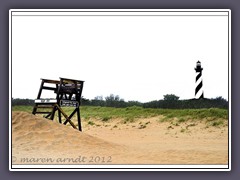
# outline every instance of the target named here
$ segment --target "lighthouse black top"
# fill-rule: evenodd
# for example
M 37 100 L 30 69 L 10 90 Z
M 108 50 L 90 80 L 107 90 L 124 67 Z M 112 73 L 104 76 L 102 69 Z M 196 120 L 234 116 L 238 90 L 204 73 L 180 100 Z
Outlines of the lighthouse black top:
M 196 72 L 200 72 L 204 69 L 201 67 L 201 62 L 199 61 L 197 61 L 196 68 L 195 67 Z

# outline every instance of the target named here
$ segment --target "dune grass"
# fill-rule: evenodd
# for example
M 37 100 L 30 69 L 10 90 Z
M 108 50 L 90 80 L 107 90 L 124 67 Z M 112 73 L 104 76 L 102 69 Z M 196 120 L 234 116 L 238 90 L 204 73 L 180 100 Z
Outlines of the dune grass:
M 192 120 L 197 119 L 207 119 L 208 121 L 212 121 L 222 119 L 228 119 L 228 109 L 219 109 L 215 108 L 205 109 L 160 109 L 144 108 L 136 106 L 129 107 L 125 108 L 103 107 L 97 106 L 81 106 L 81 117 L 86 120 L 88 120 L 91 118 L 96 118 L 101 120 L 104 122 L 110 121 L 112 119 L 119 118 L 124 119 L 125 123 L 129 122 L 133 122 L 136 118 L 146 118 L 153 117 L 161 115 L 165 117 L 160 121 L 167 121 L 173 119 L 178 119 L 178 123 L 184 122 L 190 119 Z M 32 106 L 13 106 L 12 109 L 14 111 L 23 111 L 31 113 L 32 111 Z M 70 107 L 64 107 L 64 111 L 69 114 L 74 110 Z M 222 123 L 214 123 L 213 125 L 217 126 L 217 125 Z
M 12 106 L 12 111 L 22 111 L 30 113 L 32 112 L 33 108 L 32 106 Z

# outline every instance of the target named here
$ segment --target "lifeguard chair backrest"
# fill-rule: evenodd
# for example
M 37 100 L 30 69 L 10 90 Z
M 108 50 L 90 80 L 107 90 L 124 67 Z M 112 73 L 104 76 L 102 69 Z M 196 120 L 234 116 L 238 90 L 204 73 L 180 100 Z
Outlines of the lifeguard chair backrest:
M 80 103 L 81 97 L 83 86 L 84 81 L 76 80 L 72 79 L 60 78 L 60 83 L 58 91 L 58 100 L 64 99 L 68 100 L 77 101 Z
M 41 83 L 39 91 L 37 97 L 37 99 L 41 99 L 42 91 L 45 90 L 50 90 L 54 92 L 55 93 L 57 93 L 58 87 L 58 86 L 60 83 L 60 81 L 47 79 L 41 79 Z

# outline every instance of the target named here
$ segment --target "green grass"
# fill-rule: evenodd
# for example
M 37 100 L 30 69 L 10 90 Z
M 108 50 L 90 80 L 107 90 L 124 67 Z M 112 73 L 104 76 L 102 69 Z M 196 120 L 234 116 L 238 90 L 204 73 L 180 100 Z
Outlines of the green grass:
M 213 122 L 212 121 L 211 125 L 217 127 L 224 125 L 224 121 L 222 120 L 218 120 Z
M 160 120 L 163 121 L 170 121 L 173 119 L 177 119 L 177 123 L 181 123 L 189 120 L 202 119 L 207 119 L 208 121 L 212 121 L 212 126 L 217 126 L 221 125 L 221 122 L 216 122 L 220 119 L 228 119 L 228 109 L 219 109 L 215 108 L 205 109 L 160 109 L 144 108 L 135 106 L 124 108 L 103 107 L 97 106 L 81 106 L 81 118 L 88 121 L 91 118 L 95 118 L 107 123 L 110 119 L 119 118 L 123 119 L 124 123 L 134 122 L 137 118 L 147 118 L 162 115 L 165 117 Z M 14 111 L 23 111 L 31 113 L 32 111 L 32 106 L 13 106 L 12 109 Z M 64 111 L 69 115 L 74 109 L 70 107 L 63 107 Z M 57 112 L 56 115 L 57 117 Z
M 106 116 L 102 118 L 102 121 L 105 122 L 109 121 L 112 117 L 110 116 Z
M 90 125 L 94 125 L 96 124 L 92 121 L 88 121 L 88 124 Z
M 182 123 L 186 121 L 186 118 L 181 117 L 178 121 L 180 123 Z
M 12 111 L 22 111 L 32 113 L 33 107 L 31 106 L 13 106 L 12 109 Z

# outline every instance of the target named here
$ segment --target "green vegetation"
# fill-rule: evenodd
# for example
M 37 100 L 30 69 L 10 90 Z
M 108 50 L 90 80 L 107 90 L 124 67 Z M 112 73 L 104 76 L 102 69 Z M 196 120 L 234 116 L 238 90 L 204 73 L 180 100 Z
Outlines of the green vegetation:
M 15 105 L 17 106 L 12 106 L 12 111 L 22 111 L 30 113 L 32 113 L 33 107 L 34 106 L 26 106 L 20 105 L 22 106 Z
M 92 121 L 89 121 L 88 124 L 90 125 L 94 125 L 96 124 Z
M 224 121 L 222 120 L 218 120 L 213 122 L 209 125 L 211 125 L 217 127 L 224 125 Z
M 175 101 L 179 100 L 179 97 L 173 94 L 168 94 L 164 95 L 164 100 L 169 101 Z
M 81 102 L 82 106 L 91 106 L 112 107 L 123 108 L 135 106 L 136 107 L 151 108 L 172 109 L 191 109 L 212 108 L 221 108 L 228 109 L 228 101 L 221 97 L 211 98 L 212 99 L 205 98 L 197 99 L 179 100 L 180 97 L 177 96 L 173 94 L 168 94 L 164 95 L 162 100 L 156 100 L 148 102 L 143 103 L 136 101 L 125 101 L 117 95 L 110 94 L 110 95 L 104 98 L 101 96 L 97 96 L 93 99 L 92 100 L 82 97 Z M 30 99 L 26 99 L 12 98 L 12 104 L 13 106 L 20 105 L 34 105 L 34 100 Z
M 102 96 L 98 96 L 91 100 L 82 97 L 81 106 L 81 119 L 90 126 L 101 126 L 102 124 L 107 128 L 112 119 L 118 119 L 124 124 L 133 123 L 140 119 L 142 118 L 159 117 L 159 122 L 165 122 L 169 123 L 167 129 L 170 130 L 176 128 L 181 128 L 180 133 L 190 132 L 191 127 L 197 125 L 200 120 L 206 123 L 206 128 L 213 127 L 221 127 L 227 125 L 228 115 L 228 101 L 220 97 L 212 99 L 203 98 L 201 99 L 197 99 L 179 100 L 179 97 L 173 94 L 168 94 L 164 95 L 162 100 L 157 100 L 149 102 L 143 103 L 136 101 L 125 101 L 117 95 L 109 94 L 111 95 L 104 98 Z M 16 99 L 12 98 L 12 111 L 23 111 L 31 113 L 34 105 L 34 100 L 28 99 Z M 150 121 L 144 123 L 140 120 L 138 129 L 142 129 L 146 128 Z M 69 107 L 63 107 L 64 112 L 69 115 L 73 112 L 73 108 Z M 77 122 L 77 118 L 73 117 L 72 119 L 74 123 Z M 55 120 L 58 121 L 58 112 L 55 115 Z M 134 123 L 131 127 L 137 127 Z M 116 124 L 113 128 L 118 128 Z
M 109 121 L 112 117 L 110 116 L 106 116 L 102 118 L 102 121 L 105 122 Z
M 200 119 L 205 119 L 210 122 L 214 123 L 216 120 L 223 119 L 228 119 L 228 110 L 226 109 L 211 108 L 207 109 L 158 109 L 146 108 L 135 106 L 123 108 L 106 107 L 94 106 L 81 106 L 81 117 L 85 120 L 89 120 L 90 117 L 95 118 L 101 120 L 105 122 L 109 121 L 110 119 L 119 118 L 123 119 L 125 123 L 132 122 L 139 118 L 147 118 L 162 115 L 165 117 L 160 121 L 168 121 L 173 119 L 177 119 L 177 123 L 182 123 L 189 120 Z M 23 111 L 31 113 L 33 106 L 13 106 L 12 109 L 14 111 Z M 64 111 L 68 114 L 72 112 L 74 108 L 68 107 L 63 107 Z M 217 124 L 212 124 L 214 126 L 218 126 L 218 124 L 222 124 L 220 120 Z
M 178 121 L 180 123 L 185 122 L 187 120 L 181 117 Z

